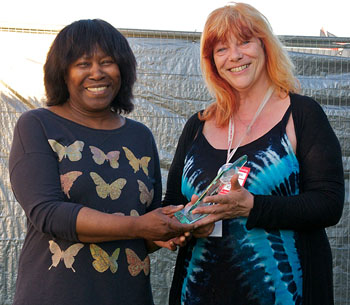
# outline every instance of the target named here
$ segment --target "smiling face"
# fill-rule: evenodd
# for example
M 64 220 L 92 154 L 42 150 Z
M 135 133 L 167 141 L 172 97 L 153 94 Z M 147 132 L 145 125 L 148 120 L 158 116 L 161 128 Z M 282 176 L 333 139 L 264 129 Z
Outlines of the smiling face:
M 121 77 L 119 68 L 114 59 L 110 56 L 104 53 L 98 46 L 91 56 L 84 55 L 69 65 L 65 79 L 70 96 L 68 102 L 72 108 L 84 113 L 110 111 L 110 104 L 118 93 L 121 85 Z
M 235 89 L 239 92 L 244 92 L 256 86 L 262 85 L 268 80 L 268 76 L 266 68 L 266 62 L 264 50 L 261 42 L 258 38 L 253 37 L 245 41 L 238 40 L 232 33 L 226 42 L 217 42 L 213 49 L 213 56 L 215 65 L 219 75 L 231 85 Z

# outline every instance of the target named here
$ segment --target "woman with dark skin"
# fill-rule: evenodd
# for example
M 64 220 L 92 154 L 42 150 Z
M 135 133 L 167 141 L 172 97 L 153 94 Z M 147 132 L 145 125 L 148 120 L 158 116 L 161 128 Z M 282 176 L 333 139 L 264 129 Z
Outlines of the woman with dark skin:
M 193 226 L 180 224 L 172 215 L 184 206 L 161 207 L 161 180 L 158 154 L 152 134 L 146 126 L 121 115 L 133 111 L 132 90 L 136 77 L 136 61 L 127 41 L 114 27 L 102 20 L 80 20 L 69 25 L 60 31 L 49 50 L 44 68 L 44 78 L 47 97 L 47 107 L 28 111 L 19 118 L 15 128 L 9 166 L 12 188 L 27 217 L 27 232 L 19 262 L 17 284 L 14 304 L 66 304 L 153 304 L 150 282 L 150 260 L 147 254 L 161 246 L 174 250 L 177 244 L 181 244 Z
M 270 305 L 274 304 L 333 305 L 332 268 L 332 256 L 325 228 L 336 224 L 341 217 L 344 199 L 344 180 L 340 145 L 321 107 L 311 98 L 297 94 L 299 87 L 293 72 L 293 65 L 278 39 L 273 33 L 267 20 L 260 12 L 248 4 L 237 3 L 217 9 L 209 15 L 201 37 L 201 65 L 203 74 L 209 88 L 217 100 L 203 111 L 193 115 L 184 127 L 169 174 L 164 204 L 194 202 L 216 175 L 221 166 L 247 154 L 247 162 L 218 195 L 205 197 L 204 202 L 216 204 L 194 209 L 193 214 L 209 214 L 197 222 L 192 238 L 186 247 L 179 250 L 170 296 L 170 304 L 202 305 Z

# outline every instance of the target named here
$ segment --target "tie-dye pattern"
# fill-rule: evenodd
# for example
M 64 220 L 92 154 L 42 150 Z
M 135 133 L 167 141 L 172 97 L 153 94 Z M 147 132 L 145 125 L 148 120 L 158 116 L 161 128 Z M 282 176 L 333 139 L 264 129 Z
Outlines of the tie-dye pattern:
M 248 231 L 245 226 L 247 219 L 242 217 L 223 221 L 223 237 L 211 237 L 203 239 L 198 239 L 189 247 L 185 262 L 186 271 L 182 287 L 181 303 L 188 305 L 210 304 L 229 305 L 271 305 L 275 304 L 292 305 L 301 304 L 302 286 L 302 272 L 296 246 L 297 235 L 294 231 L 280 230 L 268 231 L 257 228 Z M 248 161 L 247 165 L 251 170 L 244 186 L 253 194 L 259 194 L 289 196 L 299 193 L 299 165 L 286 134 L 284 124 L 278 124 L 267 134 L 258 140 L 239 149 L 236 158 L 243 154 L 248 154 Z M 225 151 L 216 150 L 216 156 L 213 155 L 213 149 L 201 133 L 187 155 L 182 179 L 182 192 L 189 200 L 192 195 L 201 193 L 224 161 Z M 206 156 L 202 156 L 204 151 L 208 152 Z

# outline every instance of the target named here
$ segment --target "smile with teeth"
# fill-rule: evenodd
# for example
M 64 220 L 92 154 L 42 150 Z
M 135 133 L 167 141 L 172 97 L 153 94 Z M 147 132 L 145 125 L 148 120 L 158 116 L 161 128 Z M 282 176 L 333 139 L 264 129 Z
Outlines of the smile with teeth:
M 248 68 L 249 65 L 247 63 L 246 65 L 242 65 L 242 66 L 230 69 L 231 72 L 239 72 L 247 68 Z
M 88 91 L 96 93 L 101 92 L 107 89 L 107 86 L 103 86 L 101 87 L 97 87 L 91 88 L 93 87 L 88 87 L 86 88 Z

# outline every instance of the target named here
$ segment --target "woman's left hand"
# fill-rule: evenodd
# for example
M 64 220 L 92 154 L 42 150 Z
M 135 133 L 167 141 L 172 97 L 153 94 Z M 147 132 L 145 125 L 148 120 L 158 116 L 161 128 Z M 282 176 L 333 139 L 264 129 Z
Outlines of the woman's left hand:
M 212 196 L 208 196 L 204 198 L 204 202 L 211 202 L 216 204 L 205 207 L 199 207 L 193 210 L 193 214 L 210 214 L 195 223 L 195 228 L 197 228 L 222 219 L 226 219 L 233 218 L 241 216 L 248 217 L 251 209 L 253 208 L 254 198 L 252 194 L 239 184 L 238 179 L 238 174 L 235 174 L 231 179 L 231 187 L 230 191 L 226 194 L 220 194 Z

